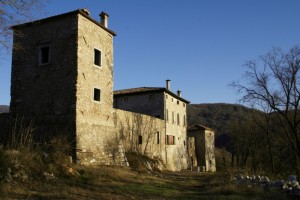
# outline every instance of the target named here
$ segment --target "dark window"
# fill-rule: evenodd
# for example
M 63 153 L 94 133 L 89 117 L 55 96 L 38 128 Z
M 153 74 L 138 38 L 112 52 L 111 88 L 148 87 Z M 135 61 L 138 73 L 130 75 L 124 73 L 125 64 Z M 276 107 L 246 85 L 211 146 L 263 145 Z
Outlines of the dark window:
M 39 64 L 41 65 L 50 63 L 50 46 L 48 45 L 46 46 L 41 46 L 39 49 Z
M 156 134 L 157 136 L 157 144 L 160 144 L 160 132 L 158 130 Z
M 178 112 L 177 115 L 177 124 L 180 125 L 180 117 Z
M 147 100 L 151 101 L 154 100 L 154 95 L 150 94 L 152 95 L 149 95 L 149 99 Z
M 175 143 L 175 136 L 171 135 L 167 135 L 167 145 L 174 145 Z
M 169 121 L 169 113 L 167 108 L 166 111 L 166 120 Z
M 101 66 L 101 51 L 100 51 L 96 49 L 94 49 L 94 64 L 98 66 Z
M 186 126 L 186 116 L 184 114 L 183 119 L 183 125 Z
M 100 96 L 101 92 L 100 89 L 94 88 L 94 101 L 100 101 Z
M 179 101 L 177 99 L 177 103 L 179 106 Z
M 174 111 L 172 111 L 172 121 L 173 125 L 175 121 L 174 118 Z
M 139 135 L 138 138 L 138 144 L 142 144 L 142 135 Z

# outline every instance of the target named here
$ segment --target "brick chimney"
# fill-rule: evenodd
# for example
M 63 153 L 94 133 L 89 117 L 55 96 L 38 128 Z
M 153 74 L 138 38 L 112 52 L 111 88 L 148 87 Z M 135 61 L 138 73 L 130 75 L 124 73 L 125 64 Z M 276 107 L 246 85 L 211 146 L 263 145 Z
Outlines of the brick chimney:
M 172 89 L 170 87 L 170 80 L 166 80 L 166 89 L 168 90 Z
M 181 91 L 179 90 L 178 89 L 177 94 L 180 98 L 181 96 Z
M 103 12 L 102 12 L 99 14 L 100 18 L 100 23 L 106 28 L 108 28 L 108 19 L 109 15 L 107 13 Z

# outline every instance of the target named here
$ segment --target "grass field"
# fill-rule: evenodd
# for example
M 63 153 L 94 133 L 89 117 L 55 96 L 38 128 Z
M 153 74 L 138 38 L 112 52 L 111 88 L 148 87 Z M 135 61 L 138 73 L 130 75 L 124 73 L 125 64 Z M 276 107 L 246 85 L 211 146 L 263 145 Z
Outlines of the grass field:
M 62 178 L 55 178 L 51 180 L 42 179 L 36 180 L 30 179 L 24 182 L 6 183 L 2 185 L 1 199 L 75 199 L 73 200 L 82 199 L 208 199 L 212 200 L 231 199 L 287 199 L 286 195 L 278 191 L 263 191 L 256 187 L 238 186 L 232 183 L 229 178 L 222 173 L 203 173 L 186 171 L 178 172 L 163 172 L 135 171 L 127 167 L 114 166 L 84 167 L 74 166 L 73 170 L 71 174 Z

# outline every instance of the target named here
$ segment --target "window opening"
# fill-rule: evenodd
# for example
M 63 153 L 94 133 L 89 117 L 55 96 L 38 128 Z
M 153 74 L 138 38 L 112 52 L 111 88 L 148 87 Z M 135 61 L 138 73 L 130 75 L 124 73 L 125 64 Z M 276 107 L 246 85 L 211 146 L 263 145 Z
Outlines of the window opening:
M 171 135 L 167 135 L 167 145 L 175 145 L 175 136 Z
M 100 89 L 96 88 L 94 88 L 94 101 L 99 101 L 100 103 L 100 96 L 101 92 Z
M 139 135 L 138 138 L 138 144 L 142 144 L 142 135 Z
M 101 66 L 101 51 L 97 49 L 94 49 L 94 64 L 98 66 Z
M 47 46 L 43 46 L 39 47 L 39 65 L 42 65 L 50 63 L 50 47 L 48 44 Z

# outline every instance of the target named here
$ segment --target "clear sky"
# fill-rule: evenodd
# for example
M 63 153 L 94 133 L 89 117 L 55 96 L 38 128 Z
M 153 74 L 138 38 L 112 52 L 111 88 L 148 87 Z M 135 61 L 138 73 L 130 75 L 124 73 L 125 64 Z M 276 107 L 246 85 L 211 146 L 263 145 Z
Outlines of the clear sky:
M 244 69 L 243 65 L 246 60 L 253 59 L 268 52 L 273 47 L 280 47 L 286 50 L 296 45 L 300 45 L 300 0 L 164 0 L 63 0 L 47 0 L 43 12 L 37 11 L 37 18 L 42 18 L 67 12 L 81 8 L 87 8 L 94 19 L 99 19 L 99 13 L 103 11 L 109 14 L 108 27 L 117 33 L 114 42 L 114 90 L 138 87 L 165 87 L 165 80 L 170 78 L 172 91 L 182 90 L 182 97 L 194 103 L 237 103 L 239 98 L 232 88 L 228 86 L 230 82 L 241 78 Z M 0 56 L 0 105 L 9 105 L 10 97 L 11 55 L 7 53 Z

